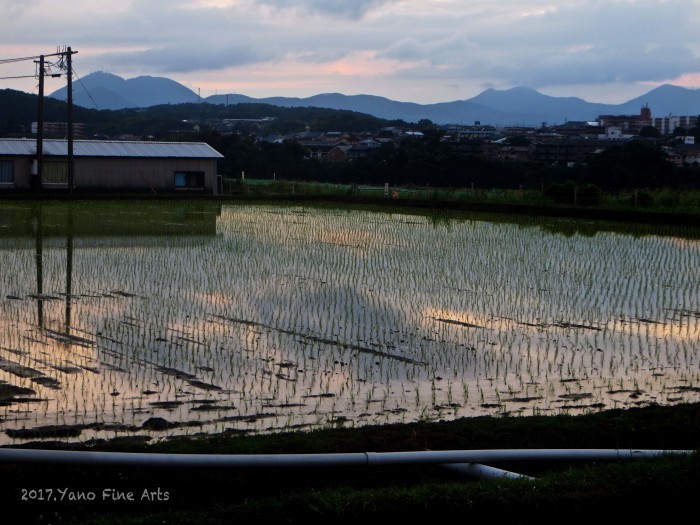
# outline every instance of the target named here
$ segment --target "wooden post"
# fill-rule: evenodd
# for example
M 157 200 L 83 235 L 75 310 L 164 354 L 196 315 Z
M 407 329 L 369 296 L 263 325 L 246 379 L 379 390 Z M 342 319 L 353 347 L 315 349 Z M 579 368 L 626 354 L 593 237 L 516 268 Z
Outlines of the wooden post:
M 69 192 L 72 193 L 74 184 L 74 135 L 73 112 L 73 100 L 72 77 L 72 52 L 71 47 L 67 47 L 66 53 L 67 57 L 67 103 L 68 105 L 67 110 L 68 142 L 67 146 L 68 168 L 68 180 Z
M 44 80 L 45 58 L 42 54 L 39 61 L 39 84 L 38 103 L 37 126 L 36 157 L 37 164 L 35 180 L 36 187 L 34 188 L 35 192 L 40 193 L 42 188 L 43 180 L 42 181 L 43 172 L 43 145 L 44 111 Z

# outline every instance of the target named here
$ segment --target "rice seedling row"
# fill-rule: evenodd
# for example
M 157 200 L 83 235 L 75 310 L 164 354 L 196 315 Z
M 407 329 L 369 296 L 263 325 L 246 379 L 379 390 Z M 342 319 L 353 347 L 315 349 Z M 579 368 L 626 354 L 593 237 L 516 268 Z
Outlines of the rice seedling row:
M 153 437 L 204 432 L 264 432 L 338 425 L 358 425 L 482 415 L 572 413 L 653 403 L 669 404 L 699 399 L 700 241 L 683 237 L 603 232 L 592 235 L 561 235 L 535 222 L 527 225 L 452 217 L 448 221 L 398 213 L 255 205 L 222 207 L 208 232 L 173 235 L 170 216 L 144 213 L 142 207 L 125 205 L 125 212 L 150 223 L 147 235 L 74 235 L 53 225 L 52 234 L 34 238 L 18 235 L 0 239 L 0 286 L 0 442 L 13 443 L 29 439 L 87 439 L 139 434 Z

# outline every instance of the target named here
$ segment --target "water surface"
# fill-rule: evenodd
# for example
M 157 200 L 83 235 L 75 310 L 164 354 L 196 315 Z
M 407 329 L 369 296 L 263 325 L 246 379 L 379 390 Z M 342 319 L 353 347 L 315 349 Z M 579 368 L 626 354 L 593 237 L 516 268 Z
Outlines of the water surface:
M 70 204 L 0 204 L 0 443 L 19 443 L 31 438 L 21 430 L 70 425 L 72 439 L 136 435 L 162 436 L 203 432 L 254 432 L 443 419 L 490 414 L 528 415 L 698 401 L 700 344 L 700 243 L 691 231 L 664 232 L 626 226 L 623 233 L 589 223 L 477 216 L 289 206 L 86 202 Z

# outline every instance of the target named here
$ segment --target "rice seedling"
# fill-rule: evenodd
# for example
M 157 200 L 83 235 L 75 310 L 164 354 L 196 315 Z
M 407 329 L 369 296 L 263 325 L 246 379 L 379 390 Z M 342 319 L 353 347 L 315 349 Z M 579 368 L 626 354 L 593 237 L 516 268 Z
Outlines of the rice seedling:
M 143 407 L 173 422 L 192 419 L 189 401 L 205 399 L 223 407 L 235 405 L 239 424 L 264 432 L 264 405 L 284 405 L 276 429 L 336 421 L 336 414 L 358 424 L 372 419 L 360 414 L 379 411 L 381 421 L 405 421 L 464 415 L 558 409 L 560 396 L 593 393 L 591 401 L 566 411 L 583 411 L 630 402 L 609 391 L 645 391 L 644 401 L 680 384 L 691 388 L 665 398 L 698 398 L 700 242 L 691 238 L 665 237 L 640 230 L 636 236 L 605 231 L 592 236 L 559 234 L 551 224 L 445 213 L 443 218 L 371 211 L 255 205 L 223 207 L 211 213 L 193 213 L 194 226 L 177 218 L 188 233 L 173 235 L 173 210 L 182 204 L 132 203 L 107 204 L 116 226 L 111 231 L 72 232 L 71 265 L 67 263 L 66 229 L 55 227 L 39 238 L 1 228 L 0 267 L 14 269 L 0 276 L 0 359 L 38 371 L 47 381 L 43 385 L 0 368 L 0 380 L 36 389 L 36 397 L 54 400 L 30 406 L 37 425 L 67 417 L 74 423 L 130 421 L 137 428 L 150 416 Z M 48 204 L 42 206 L 43 223 L 60 224 L 70 212 L 79 215 L 96 203 Z M 203 410 L 195 412 L 202 431 L 216 431 L 226 425 Z M 22 424 L 4 416 L 3 430 Z M 41 279 L 37 267 L 38 242 L 41 246 Z M 525 408 L 505 405 L 537 402 Z M 139 232 L 128 236 L 123 224 Z

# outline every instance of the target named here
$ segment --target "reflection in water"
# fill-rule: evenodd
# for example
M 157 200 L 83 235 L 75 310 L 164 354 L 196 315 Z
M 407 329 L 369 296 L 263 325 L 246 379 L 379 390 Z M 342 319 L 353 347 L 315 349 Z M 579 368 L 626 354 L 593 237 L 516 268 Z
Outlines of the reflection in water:
M 37 324 L 40 328 L 44 328 L 44 322 L 43 309 L 44 305 L 43 288 L 43 215 L 41 206 L 34 206 L 32 209 L 32 225 L 35 237 L 36 281 Z M 73 215 L 74 209 L 71 207 L 67 209 L 65 229 L 66 243 L 66 261 L 65 298 L 65 329 L 66 333 L 70 333 L 71 319 L 71 298 L 72 276 L 73 242 Z
M 73 209 L 71 208 L 68 212 L 67 230 L 66 237 L 66 278 L 65 301 L 65 332 L 70 335 L 71 319 L 72 285 L 73 250 L 73 238 L 74 232 Z
M 0 389 L 0 442 L 33 438 L 22 429 L 72 424 L 71 433 L 80 439 L 137 433 L 254 432 L 325 425 L 380 423 L 489 414 L 569 412 L 693 400 L 698 397 L 700 241 L 599 232 L 594 235 L 553 235 L 538 227 L 478 220 L 435 221 L 428 216 L 265 206 L 217 207 L 198 205 L 102 202 L 21 207 L 0 206 L 0 268 L 12 268 L 0 276 Z M 169 421 L 156 431 L 153 416 Z
M 33 219 L 32 223 L 34 228 L 35 234 L 36 246 L 35 250 L 36 256 L 36 278 L 37 300 L 37 322 L 38 326 L 43 327 L 43 277 L 43 231 L 42 208 L 39 206 L 33 208 Z

